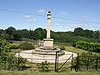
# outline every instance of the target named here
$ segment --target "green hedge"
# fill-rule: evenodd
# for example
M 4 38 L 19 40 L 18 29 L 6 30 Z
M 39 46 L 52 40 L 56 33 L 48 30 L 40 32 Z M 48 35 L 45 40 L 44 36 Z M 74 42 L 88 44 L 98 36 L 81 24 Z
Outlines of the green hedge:
M 62 50 L 65 50 L 65 47 L 63 46 L 58 47 Z
M 18 49 L 19 45 L 17 45 L 13 43 L 12 44 L 11 43 L 9 47 L 11 48 L 9 49 Z
M 100 43 L 91 43 L 84 41 L 79 41 L 73 44 L 74 47 L 86 50 L 99 53 L 100 51 Z
M 26 42 L 19 45 L 19 47 L 20 49 L 25 50 L 35 49 L 34 45 L 33 45 L 29 43 Z

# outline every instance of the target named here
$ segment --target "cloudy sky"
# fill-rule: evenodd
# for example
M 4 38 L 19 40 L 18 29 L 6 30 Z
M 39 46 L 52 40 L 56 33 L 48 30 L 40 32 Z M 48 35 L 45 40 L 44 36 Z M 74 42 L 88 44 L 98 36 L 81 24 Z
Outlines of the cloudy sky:
M 51 30 L 56 31 L 73 31 L 73 29 L 77 27 L 81 27 L 85 29 L 100 30 L 100 0 L 0 0 L 0 29 L 5 29 L 11 26 L 15 27 L 17 29 L 31 29 L 33 30 L 40 27 L 43 28 L 47 28 L 47 12 L 48 10 L 52 11 L 51 28 Z

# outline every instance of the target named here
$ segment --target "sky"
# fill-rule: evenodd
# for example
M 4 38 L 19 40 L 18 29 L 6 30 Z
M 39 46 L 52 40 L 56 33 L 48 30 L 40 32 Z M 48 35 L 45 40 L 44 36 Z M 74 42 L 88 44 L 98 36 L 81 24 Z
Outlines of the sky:
M 51 30 L 54 31 L 72 31 L 76 28 L 78 27 L 82 27 L 84 29 L 96 30 L 100 30 L 100 0 L 0 0 L 0 29 L 6 29 L 11 26 L 16 28 L 17 29 L 23 29 L 34 30 L 39 27 L 47 29 L 47 13 L 49 9 L 52 13 L 51 20 Z

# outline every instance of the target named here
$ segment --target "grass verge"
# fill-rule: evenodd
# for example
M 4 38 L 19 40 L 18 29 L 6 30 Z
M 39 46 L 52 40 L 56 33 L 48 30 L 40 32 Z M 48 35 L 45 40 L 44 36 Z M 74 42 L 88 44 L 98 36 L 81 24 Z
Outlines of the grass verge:
M 58 73 L 54 72 L 38 72 L 24 71 L 8 71 L 2 70 L 1 72 L 0 70 L 0 75 L 100 75 L 100 72 L 77 72 L 73 71 L 67 72 L 62 72 Z

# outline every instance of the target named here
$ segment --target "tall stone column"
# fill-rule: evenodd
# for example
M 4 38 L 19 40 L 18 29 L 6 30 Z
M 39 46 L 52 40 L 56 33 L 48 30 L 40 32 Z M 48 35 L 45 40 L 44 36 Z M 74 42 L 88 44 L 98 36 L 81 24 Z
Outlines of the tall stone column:
M 51 17 L 51 11 L 48 11 L 47 18 L 48 25 L 47 26 L 47 36 L 45 40 L 44 38 L 44 49 L 51 50 L 53 50 L 53 39 L 51 39 L 50 34 L 50 29 Z
M 47 32 L 47 39 L 50 39 L 50 29 L 51 17 L 51 11 L 48 11 L 47 18 L 48 23 Z

